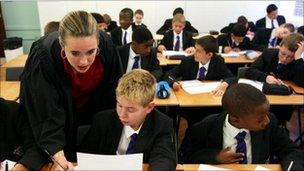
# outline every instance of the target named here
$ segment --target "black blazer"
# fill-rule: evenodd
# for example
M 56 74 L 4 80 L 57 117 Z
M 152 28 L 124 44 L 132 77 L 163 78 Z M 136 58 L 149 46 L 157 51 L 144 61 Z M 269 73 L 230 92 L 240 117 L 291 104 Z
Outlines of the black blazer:
M 279 53 L 279 49 L 265 49 L 259 58 L 255 60 L 255 62 L 251 64 L 251 66 L 246 70 L 245 77 L 254 80 L 265 82 L 267 77 L 270 73 L 275 71 L 278 65 L 279 57 L 278 59 Z M 304 61 L 301 57 L 301 59 L 295 60 L 288 64 L 283 68 L 281 73 L 278 73 L 277 77 L 283 80 L 290 80 L 294 82 L 300 86 L 304 87 Z
M 165 46 L 167 50 L 173 50 L 174 35 L 173 30 L 171 30 L 167 32 L 164 35 L 164 36 L 159 45 L 163 45 Z M 191 32 L 185 31 L 183 31 L 182 36 L 183 50 L 185 50 L 189 47 L 191 47 L 195 45 L 195 41 L 192 37 L 192 36 Z
M 174 149 L 173 138 L 173 124 L 171 119 L 158 111 L 154 109 L 151 113 L 148 114 L 142 126 L 137 139 L 135 147 L 135 153 L 144 153 L 143 163 L 150 163 L 149 170 L 175 170 L 176 166 L 176 162 Z M 99 154 L 108 154 L 115 155 L 117 150 L 123 129 L 123 125 L 120 121 L 117 113 L 115 109 L 113 110 L 109 110 L 97 113 L 93 119 L 93 123 L 80 148 L 83 152 Z
M 165 34 L 167 31 L 172 30 L 172 20 L 174 19 L 170 18 L 172 19 L 166 19 L 165 23 L 161 27 L 157 32 L 157 34 Z M 186 25 L 185 26 L 184 31 L 188 31 L 192 33 L 193 34 L 198 34 L 198 30 L 192 26 L 190 22 L 188 21 L 186 21 Z
M 177 78 L 179 80 L 192 80 L 196 79 L 199 68 L 199 63 L 195 61 L 194 57 L 192 55 L 191 57 L 187 57 L 183 59 L 182 58 L 181 64 L 177 66 L 171 70 L 166 73 L 165 79 L 171 84 L 174 83 L 169 78 L 169 76 L 173 78 Z M 205 79 L 208 80 L 220 80 L 222 79 L 230 85 L 236 82 L 237 81 L 235 77 L 232 73 L 227 67 L 222 57 L 217 55 L 215 55 L 211 58 L 209 66 Z
M 180 160 L 184 163 L 195 163 L 218 164 L 216 160 L 216 155 L 223 147 L 223 126 L 226 117 L 226 113 L 222 113 L 220 114 L 216 114 L 209 116 L 202 121 L 198 123 L 188 130 L 182 143 L 180 149 Z M 279 159 L 282 166 L 283 170 L 286 170 L 290 163 L 290 161 L 294 161 L 293 165 L 292 170 L 304 170 L 304 160 L 303 152 L 291 141 L 282 128 L 279 128 L 277 122 L 278 122 L 274 115 L 270 113 L 269 115 L 270 123 L 264 130 L 256 132 L 250 131 L 252 152 L 252 164 L 264 164 L 268 159 L 270 155 L 276 155 Z
M 104 31 L 107 32 L 111 32 L 113 30 L 118 27 L 117 24 L 117 22 L 115 21 L 111 21 L 106 30 Z
M 133 26 L 136 30 L 138 27 L 143 27 L 147 28 L 147 26 L 146 25 L 142 23 L 141 25 L 135 25 L 134 21 L 132 24 L 132 28 Z
M 159 62 L 157 58 L 157 52 L 156 48 L 152 47 L 151 48 L 150 54 L 146 56 L 143 56 L 139 59 L 141 59 L 140 64 L 141 62 L 141 68 L 146 70 L 150 72 L 150 73 L 154 75 L 157 81 L 161 81 L 162 77 L 162 69 L 159 64 Z M 127 68 L 129 59 L 129 55 L 131 43 L 129 43 L 129 44 L 118 47 L 118 51 L 121 59 L 123 72 L 125 73 Z
M 252 48 L 259 51 L 263 51 L 266 48 L 268 48 L 269 40 L 271 36 L 271 34 L 273 29 L 263 28 L 259 29 L 255 34 L 253 39 L 252 40 Z M 278 38 L 277 43 L 277 45 L 279 45 L 281 41 L 282 40 Z
M 224 47 L 230 46 L 231 47 L 233 43 L 232 42 L 231 33 L 227 33 L 229 34 L 222 34 L 217 37 L 218 43 L 219 46 L 223 46 L 222 51 L 223 53 L 224 51 Z M 239 45 L 235 47 L 238 48 L 241 50 L 247 50 L 252 49 L 250 39 L 248 37 L 244 37 L 243 42 L 239 44 Z
M 121 27 L 118 27 L 116 28 L 110 32 L 111 36 L 111 38 L 115 46 L 119 46 L 123 45 L 122 38 L 122 32 L 121 28 L 122 29 Z M 132 29 L 133 32 L 136 28 L 134 27 L 136 26 L 131 25 Z
M 298 26 L 297 32 L 303 35 L 304 35 L 304 25 L 299 27 Z
M 227 33 L 231 32 L 234 25 L 238 23 L 231 23 L 227 26 L 226 26 L 220 30 L 222 34 L 223 33 Z M 248 25 L 247 31 L 255 32 L 257 29 L 254 23 L 250 21 L 249 20 Z
M 266 17 L 264 17 L 256 21 L 256 27 L 259 28 L 266 28 Z M 287 22 L 286 21 L 286 20 L 284 16 L 280 15 L 278 15 L 277 18 L 278 24 L 279 26 Z

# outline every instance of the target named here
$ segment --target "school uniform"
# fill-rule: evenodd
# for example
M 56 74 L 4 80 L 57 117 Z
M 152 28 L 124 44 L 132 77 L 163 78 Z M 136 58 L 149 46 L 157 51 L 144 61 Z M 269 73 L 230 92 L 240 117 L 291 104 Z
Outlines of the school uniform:
M 142 23 L 139 25 L 137 25 L 134 21 L 132 24 L 132 28 L 133 26 L 136 30 L 138 27 L 142 27 L 147 28 L 147 26 L 146 25 Z
M 121 28 L 122 27 L 118 27 L 113 30 L 110 32 L 111 36 L 111 38 L 115 46 L 120 46 L 131 42 L 132 40 L 132 35 L 133 31 L 137 28 L 131 24 L 126 30 Z
M 297 33 L 304 35 L 304 25 L 299 27 L 298 26 Z
M 255 34 L 255 35 L 252 40 L 252 48 L 259 51 L 263 51 L 266 48 L 271 47 L 275 47 L 279 45 L 282 39 L 275 37 L 275 29 L 261 28 L 263 29 L 259 29 Z
M 232 41 L 231 34 L 232 33 L 227 33 L 229 34 L 224 34 L 220 35 L 217 37 L 218 43 L 218 45 L 223 47 L 222 50 L 223 53 L 225 47 L 238 48 L 241 50 L 247 50 L 252 49 L 251 45 L 250 40 L 248 37 L 244 37 L 243 41 L 240 43 L 236 43 L 233 39 Z
M 177 41 L 179 41 L 178 46 L 179 46 L 177 51 L 183 51 L 187 49 L 189 47 L 193 47 L 195 44 L 195 42 L 193 38 L 191 33 L 186 31 L 182 31 L 180 34 L 176 34 L 172 29 L 164 34 L 164 36 L 159 45 L 164 45 L 166 48 L 166 50 L 176 50 L 177 45 Z
M 165 23 L 161 27 L 157 32 L 157 34 L 164 34 L 168 31 L 172 30 L 172 20 L 174 19 L 170 18 L 172 19 L 166 19 Z M 198 30 L 192 26 L 190 22 L 188 21 L 187 20 L 184 28 L 184 31 L 187 31 L 192 33 L 192 35 L 194 34 L 198 34 Z
M 133 51 L 131 47 L 131 43 L 127 44 L 117 48 L 120 55 L 120 57 L 122 64 L 122 69 L 125 74 L 133 69 L 138 68 L 143 69 L 148 71 L 155 77 L 157 81 L 161 81 L 162 77 L 162 70 L 159 64 L 159 62 L 157 58 L 157 52 L 156 48 L 152 47 L 150 53 L 146 56 L 141 56 L 137 54 Z M 138 64 L 138 67 L 133 68 L 134 65 L 136 65 L 135 62 L 139 63 Z M 135 58 L 138 57 L 138 59 Z
M 271 29 L 276 28 L 285 23 L 286 23 L 286 20 L 284 16 L 280 15 L 278 15 L 276 19 L 273 20 L 273 24 L 272 24 L 272 20 L 270 19 L 266 16 L 256 21 L 256 27 L 259 28 L 269 28 Z M 273 25 L 273 28 L 272 26 Z
M 176 161 L 174 152 L 173 135 L 173 124 L 171 119 L 158 111 L 154 109 L 149 113 L 137 132 L 131 128 L 123 125 L 119 119 L 118 115 L 115 109 L 109 110 L 98 113 L 94 116 L 93 123 L 81 146 L 81 151 L 89 153 L 114 155 L 117 154 L 127 154 L 130 149 L 126 147 L 129 145 L 132 140 L 133 133 L 137 133 L 137 139 L 133 141 L 133 148 L 130 153 L 143 153 L 143 163 L 149 163 L 149 170 L 174 170 L 176 167 Z
M 236 23 L 231 23 L 227 26 L 226 26 L 219 31 L 222 33 L 229 33 L 232 31 L 232 27 L 233 28 L 235 24 L 238 24 Z M 257 29 L 254 23 L 250 21 L 248 23 L 247 31 L 249 31 L 253 32 L 257 31 Z
M 109 25 L 108 25 L 106 30 L 104 31 L 106 32 L 110 32 L 118 27 L 117 24 L 117 22 L 115 21 L 111 21 Z
M 193 126 L 190 130 L 187 131 L 179 151 L 181 163 L 190 163 L 219 164 L 216 159 L 216 155 L 229 144 L 232 146 L 232 149 L 235 153 L 236 143 L 237 143 L 236 139 L 231 139 L 231 136 L 226 134 L 239 134 L 235 131 L 230 131 L 228 124 L 233 127 L 228 121 L 227 113 L 221 113 L 209 116 L 202 121 Z M 287 169 L 291 161 L 294 161 L 291 170 L 303 170 L 304 168 L 303 153 L 289 138 L 283 130 L 279 128 L 275 116 L 270 113 L 269 116 L 270 122 L 264 130 L 253 132 L 255 131 L 246 131 L 245 139 L 247 150 L 246 155 L 249 160 L 247 163 L 258 164 L 264 164 L 269 161 L 269 157 L 274 155 L 278 157 L 284 171 Z M 238 129 L 234 127 L 234 130 L 244 131 Z

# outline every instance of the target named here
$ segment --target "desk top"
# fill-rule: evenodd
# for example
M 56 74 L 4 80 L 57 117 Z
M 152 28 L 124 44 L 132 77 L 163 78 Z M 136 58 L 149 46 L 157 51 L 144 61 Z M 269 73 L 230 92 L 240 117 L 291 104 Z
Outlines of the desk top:
M 158 106 L 178 106 L 179 104 L 178 100 L 177 99 L 177 98 L 173 92 L 173 90 L 169 98 L 168 99 L 164 99 L 154 98 L 155 105 Z
M 20 90 L 20 82 L 16 81 L 1 81 L 0 84 L 0 96 L 5 99 L 8 100 L 16 100 L 18 98 Z
M 27 59 L 28 55 L 21 55 L 13 59 L 8 62 L 3 64 L 2 67 L 6 68 L 11 67 L 24 67 Z
M 220 165 L 213 165 L 211 166 L 219 167 L 225 169 L 238 170 L 247 171 L 251 170 L 255 170 L 257 166 L 261 166 L 265 168 L 267 168 L 271 170 L 277 171 L 281 170 L 281 166 L 278 164 L 258 164 L 260 165 L 254 164 L 222 164 Z M 199 164 L 184 164 L 176 167 L 178 168 L 176 169 L 182 170 L 186 171 L 187 170 L 195 171 L 198 170 L 199 166 Z M 181 166 L 181 169 L 180 168 Z

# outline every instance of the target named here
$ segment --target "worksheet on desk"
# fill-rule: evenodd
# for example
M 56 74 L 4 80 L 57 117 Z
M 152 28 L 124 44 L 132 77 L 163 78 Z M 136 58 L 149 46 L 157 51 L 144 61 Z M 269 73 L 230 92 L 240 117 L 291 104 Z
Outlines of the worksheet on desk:
M 200 164 L 198 170 L 199 171 L 231 171 L 233 170 L 218 167 L 210 165 L 204 164 Z
M 198 80 L 192 80 L 190 81 L 180 81 L 182 87 L 187 93 L 192 94 L 207 93 L 212 91 L 216 89 L 221 83 L 220 81 L 212 82 L 202 82 Z

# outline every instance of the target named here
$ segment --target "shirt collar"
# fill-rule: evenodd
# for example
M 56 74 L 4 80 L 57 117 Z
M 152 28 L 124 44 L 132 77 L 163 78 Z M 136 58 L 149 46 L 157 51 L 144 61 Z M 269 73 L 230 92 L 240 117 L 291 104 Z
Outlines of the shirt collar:
M 123 32 L 123 34 L 126 30 L 129 34 L 129 32 L 132 32 L 132 25 L 131 25 L 125 30 L 121 28 Z
M 140 56 L 140 55 L 135 53 L 132 48 L 132 43 L 130 46 L 130 50 L 129 55 L 132 59 L 136 56 Z
M 124 132 L 126 136 L 126 138 L 129 138 L 130 137 L 135 133 L 138 135 L 140 131 L 143 124 L 144 123 L 142 123 L 137 131 L 136 131 L 132 128 L 129 126 L 124 126 L 123 130 L 124 128 Z
M 174 39 L 176 36 L 180 36 L 180 39 L 183 33 L 183 31 L 180 32 L 180 34 L 178 34 L 173 30 L 174 35 Z
M 228 136 L 234 137 L 239 133 L 244 131 L 248 134 L 249 134 L 249 130 L 245 129 L 239 129 L 235 127 L 229 123 L 229 114 L 227 114 L 225 120 L 224 124 L 224 128 L 228 130 L 227 133 L 230 135 Z
M 210 62 L 211 58 L 207 63 L 203 65 L 200 61 L 199 64 L 199 68 L 201 68 L 203 66 L 206 70 L 207 72 L 209 67 Z

